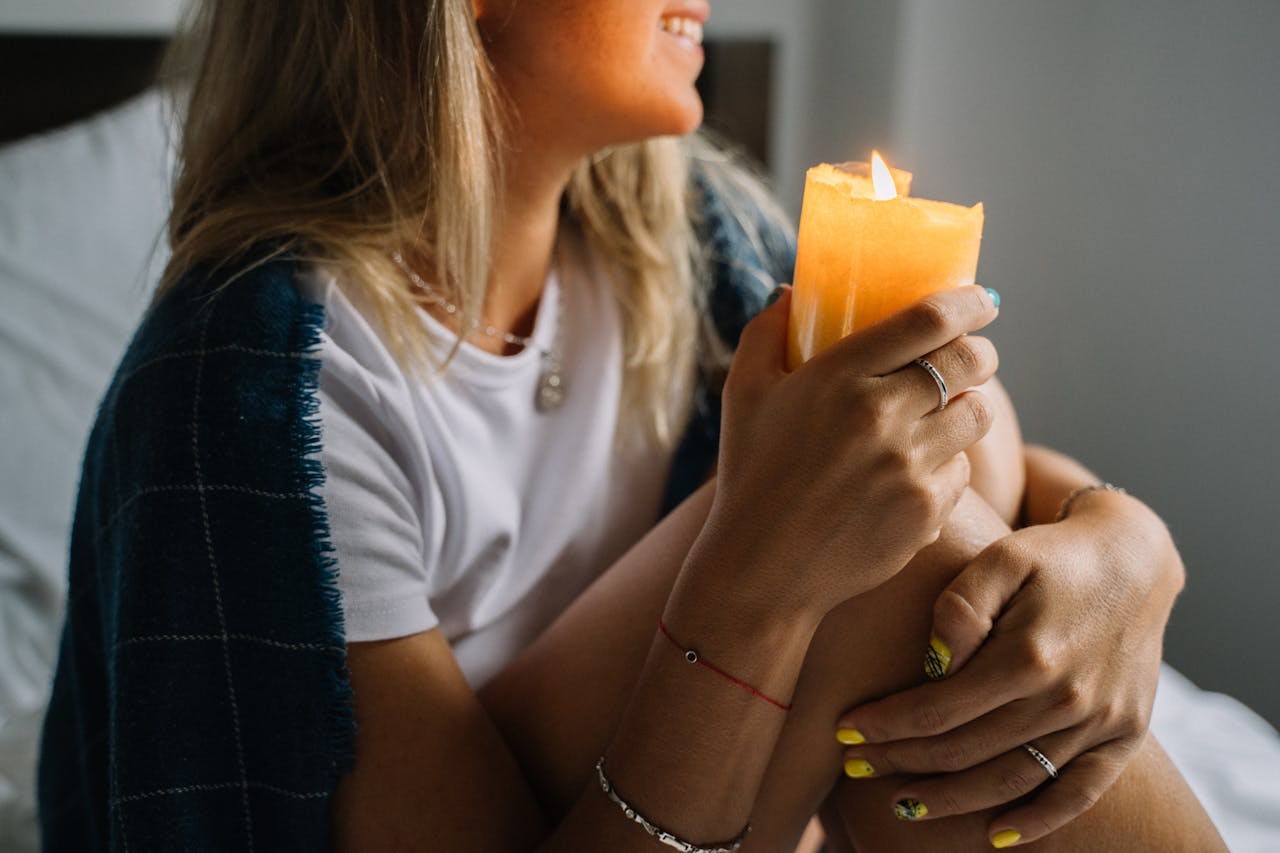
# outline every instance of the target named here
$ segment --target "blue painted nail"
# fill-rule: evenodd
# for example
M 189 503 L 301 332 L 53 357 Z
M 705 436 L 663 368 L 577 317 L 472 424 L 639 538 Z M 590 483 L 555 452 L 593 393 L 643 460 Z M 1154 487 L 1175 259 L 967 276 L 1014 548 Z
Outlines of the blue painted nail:
M 987 293 L 989 294 L 993 302 L 994 306 L 998 309 L 1001 304 L 1001 298 L 999 293 L 995 290 L 991 288 L 985 288 Z
M 766 300 L 766 307 L 773 305 L 780 298 L 784 291 L 784 287 L 778 286 L 770 293 Z

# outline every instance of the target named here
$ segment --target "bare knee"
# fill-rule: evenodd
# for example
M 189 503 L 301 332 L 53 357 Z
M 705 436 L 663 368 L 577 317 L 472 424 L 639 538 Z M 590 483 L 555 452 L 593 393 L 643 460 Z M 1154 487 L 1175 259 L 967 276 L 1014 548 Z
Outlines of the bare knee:
M 902 572 L 889 582 L 830 611 L 815 636 L 796 690 L 794 710 L 784 729 L 760 795 L 754 819 L 760 838 L 781 839 L 804 828 L 797 816 L 813 815 L 841 776 L 842 749 L 835 739 L 836 722 L 845 711 L 868 701 L 920 683 L 924 677 L 924 661 L 935 600 L 947 584 L 987 545 L 1010 532 L 1007 526 L 981 498 L 969 491 L 962 499 L 939 540 L 921 552 Z M 890 821 L 892 803 L 883 806 Z M 873 797 L 874 787 L 861 789 Z

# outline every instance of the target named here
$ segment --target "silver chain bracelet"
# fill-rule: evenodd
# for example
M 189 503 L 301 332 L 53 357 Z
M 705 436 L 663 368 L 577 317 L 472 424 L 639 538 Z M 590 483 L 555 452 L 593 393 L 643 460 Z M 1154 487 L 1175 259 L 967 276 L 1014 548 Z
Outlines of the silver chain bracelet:
M 664 845 L 686 853 L 734 853 L 741 847 L 750 828 L 749 823 L 735 839 L 710 846 L 701 846 L 688 842 L 652 823 L 622 798 L 604 772 L 604 757 L 597 761 L 595 768 L 601 789 L 612 802 L 618 805 L 626 817 L 639 825 L 651 836 Z
M 1055 523 L 1063 521 L 1067 516 L 1072 505 L 1076 499 L 1088 493 L 1096 491 L 1106 491 L 1124 495 L 1129 494 L 1125 489 L 1107 482 L 1100 482 L 1075 489 L 1063 501 L 1055 519 Z

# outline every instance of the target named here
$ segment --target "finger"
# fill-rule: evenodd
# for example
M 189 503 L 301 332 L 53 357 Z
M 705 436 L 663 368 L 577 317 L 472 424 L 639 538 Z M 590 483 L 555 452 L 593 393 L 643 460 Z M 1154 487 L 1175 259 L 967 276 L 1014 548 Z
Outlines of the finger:
M 771 302 L 747 324 L 742 333 L 732 364 L 732 369 L 735 374 L 756 377 L 778 376 L 786 372 L 786 351 L 787 331 L 792 287 L 783 284 L 770 295 Z
M 851 334 L 814 359 L 838 360 L 854 366 L 859 376 L 884 376 L 941 347 L 962 335 L 981 329 L 996 318 L 998 311 L 990 294 L 979 286 L 972 285 L 946 289 L 930 295 L 874 324 Z
M 952 580 L 935 601 L 930 644 L 924 651 L 924 666 L 926 675 L 934 679 L 942 678 L 964 666 L 988 637 L 996 620 L 1034 572 L 1035 564 L 1029 560 L 1010 558 L 998 541 L 985 549 Z
M 1076 715 L 1067 709 L 1047 707 L 1040 700 L 1018 700 L 970 723 L 936 736 L 878 743 L 855 744 L 845 751 L 845 760 L 864 760 L 874 768 L 876 775 L 910 774 L 914 775 L 953 774 L 983 765 L 1021 747 L 1025 742 L 1036 741 L 1063 730 L 1072 730 L 1083 721 L 1082 715 Z
M 1134 747 L 1124 741 L 1111 741 L 1075 758 L 1060 771 L 1058 778 L 1042 788 L 1029 803 L 1020 806 L 998 817 L 989 824 L 988 835 L 994 847 L 1007 847 L 1024 844 L 1037 840 L 1064 826 L 1090 809 L 1113 784 L 1121 773 Z
M 924 452 L 929 460 L 938 465 L 973 446 L 990 430 L 994 420 L 994 408 L 989 397 L 978 391 L 972 389 L 953 399 L 945 410 L 926 416 L 917 424 L 914 439 Z
M 977 766 L 960 772 L 911 780 L 894 794 L 895 814 L 905 820 L 954 816 L 1003 806 L 1028 794 L 1052 780 L 1047 770 L 1022 746 L 1018 745 Z M 1082 734 L 1077 728 L 1037 738 L 1033 745 L 1059 768 L 1065 767 L 1086 750 Z
M 965 454 L 957 452 L 934 471 L 934 476 L 937 490 L 942 499 L 941 505 L 949 508 L 943 515 L 944 520 L 950 516 L 950 509 L 954 507 L 968 487 L 971 469 L 971 462 Z
M 941 377 L 951 398 L 956 398 L 964 391 L 982 384 L 994 375 L 999 365 L 999 358 L 995 346 L 989 339 L 979 336 L 963 336 L 923 356 L 922 360 L 931 364 Z M 921 415 L 936 411 L 940 403 L 941 388 L 925 367 L 913 361 L 884 378 L 893 391 L 917 403 Z
M 1034 694 L 1039 686 L 1021 664 L 1016 632 L 994 636 L 970 664 L 945 680 L 928 682 L 856 708 L 843 716 L 838 724 L 838 729 L 856 732 L 859 739 L 866 742 L 878 743 L 936 736 L 971 722 L 1003 706 Z

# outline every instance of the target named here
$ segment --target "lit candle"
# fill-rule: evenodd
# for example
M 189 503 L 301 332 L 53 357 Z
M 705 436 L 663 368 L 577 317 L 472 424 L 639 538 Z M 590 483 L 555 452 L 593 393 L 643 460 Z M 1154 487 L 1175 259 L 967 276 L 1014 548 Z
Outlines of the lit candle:
M 912 174 L 888 167 L 874 151 L 872 163 L 823 164 L 808 170 L 801 216 L 788 336 L 788 363 L 792 369 L 853 331 L 865 327 L 936 290 L 974 283 L 984 217 L 983 204 L 970 207 L 908 197 Z

